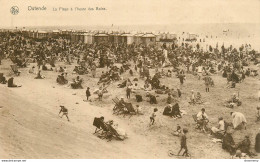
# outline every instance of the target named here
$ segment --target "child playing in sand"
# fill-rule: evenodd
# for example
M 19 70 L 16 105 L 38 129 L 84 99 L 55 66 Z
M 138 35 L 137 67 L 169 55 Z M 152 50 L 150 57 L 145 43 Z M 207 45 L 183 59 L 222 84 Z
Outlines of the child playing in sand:
M 156 113 L 158 110 L 157 108 L 154 108 L 154 110 L 150 117 L 150 124 L 153 125 L 155 121 Z
M 183 134 L 181 136 L 181 144 L 180 142 L 181 146 L 181 147 L 178 153 L 178 156 L 182 150 L 183 148 L 184 150 L 182 157 L 183 156 L 189 156 L 188 151 L 186 140 L 187 139 L 186 135 L 188 131 L 188 129 L 184 128 L 183 130 Z
M 59 117 L 62 118 L 64 114 L 66 116 L 68 121 L 70 121 L 68 117 L 68 109 L 63 106 L 59 106 L 61 107 L 59 114 L 60 116 L 61 111 L 63 113 L 62 116 Z

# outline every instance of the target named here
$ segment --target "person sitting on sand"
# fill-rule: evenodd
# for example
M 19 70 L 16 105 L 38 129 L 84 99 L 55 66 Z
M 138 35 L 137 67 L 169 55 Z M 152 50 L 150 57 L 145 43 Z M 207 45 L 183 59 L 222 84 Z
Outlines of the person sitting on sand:
M 21 85 L 19 86 L 13 83 L 15 82 L 13 82 L 14 78 L 12 77 L 8 79 L 7 84 L 8 82 L 8 87 L 21 87 Z
M 35 66 L 33 66 L 29 69 L 29 73 L 33 74 L 35 69 Z
M 225 130 L 225 123 L 223 119 L 223 117 L 219 117 L 218 122 L 218 126 L 216 127 L 212 127 L 211 129 L 212 133 L 215 133 L 213 134 L 218 133 L 222 133 L 223 134 Z
M 173 105 L 169 104 L 164 108 L 163 115 L 172 116 L 172 112 L 171 114 L 172 110 L 172 106 Z
M 171 93 L 168 93 L 167 102 L 167 104 L 171 104 L 173 99 Z
M 175 118 L 181 118 L 182 117 L 179 105 L 177 102 L 172 108 L 172 116 Z
M 195 100 L 197 104 L 200 104 L 204 102 L 201 100 L 201 96 L 200 92 L 197 92 L 196 99 Z
M 166 77 L 167 76 L 168 77 L 172 77 L 172 73 L 170 69 L 169 71 L 168 69 Z
M 147 93 L 146 97 L 149 97 L 149 100 L 150 104 L 157 104 L 157 100 L 155 96 L 149 93 Z
M 74 89 L 82 89 L 83 88 L 81 84 L 82 84 L 83 80 L 84 79 L 82 79 L 78 76 L 77 75 L 76 79 L 73 79 L 73 83 L 71 83 L 71 87 Z
M 201 110 L 197 115 L 197 123 L 198 123 L 200 128 L 205 132 L 206 131 L 205 128 L 208 122 L 209 122 L 207 114 L 206 115 L 205 110 L 203 107 Z
M 68 115 L 68 110 L 69 109 L 65 108 L 66 107 L 61 105 L 60 107 L 61 107 L 60 111 L 58 115 L 60 115 L 61 112 L 62 114 L 63 115 L 58 117 L 62 118 L 64 114 L 66 116 L 68 121 L 70 121 Z
M 223 138 L 222 147 L 223 149 L 227 151 L 232 155 L 235 153 L 235 149 L 236 149 L 235 143 L 233 138 L 231 132 L 227 132 L 224 136 Z
M 238 149 L 243 153 L 245 153 L 249 156 L 253 155 L 252 154 L 250 150 L 251 141 L 250 140 L 248 135 L 246 135 L 244 139 L 242 141 L 238 143 L 237 148 Z
M 7 82 L 7 81 L 3 73 L 0 73 L 0 83 L 2 84 L 6 84 Z
M 57 80 L 56 78 L 57 83 L 61 84 L 64 85 L 62 84 L 67 84 L 68 82 L 68 81 L 66 78 L 65 80 L 64 73 L 60 74 L 62 75 L 58 75 Z

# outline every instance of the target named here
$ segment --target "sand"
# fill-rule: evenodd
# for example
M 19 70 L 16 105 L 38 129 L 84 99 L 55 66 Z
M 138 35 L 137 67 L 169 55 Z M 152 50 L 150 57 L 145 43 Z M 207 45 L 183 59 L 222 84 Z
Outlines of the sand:
M 62 86 L 56 83 L 57 72 L 45 71 L 41 73 L 47 77 L 42 80 L 38 80 L 32 79 L 36 76 L 27 73 L 29 68 L 22 68 L 21 76 L 15 77 L 14 82 L 17 84 L 22 84 L 22 88 L 9 88 L 5 85 L 0 85 L 0 121 L 0 158 L 23 158 L 27 159 L 50 158 L 147 158 L 171 158 L 167 155 L 169 149 L 177 153 L 179 147 L 179 138 L 171 135 L 178 124 L 189 129 L 188 138 L 188 148 L 193 158 L 230 158 L 230 155 L 221 148 L 221 144 L 211 142 L 212 137 L 195 129 L 195 124 L 191 115 L 198 113 L 203 106 L 210 119 L 209 126 L 216 126 L 218 117 L 223 116 L 225 120 L 231 121 L 229 111 L 238 111 L 244 113 L 248 122 L 247 131 L 243 130 L 233 132 L 236 143 L 243 139 L 244 135 L 249 133 L 253 145 L 254 139 L 260 124 L 255 122 L 256 107 L 259 103 L 257 99 L 257 92 L 259 88 L 259 77 L 252 77 L 248 78 L 234 89 L 226 89 L 226 79 L 222 78 L 220 74 L 213 76 L 215 83 L 215 87 L 210 88 L 210 93 L 206 94 L 203 81 L 198 81 L 196 77 L 191 75 L 187 75 L 187 79 L 182 87 L 179 84 L 179 80 L 175 77 L 162 79 L 160 81 L 172 87 L 180 87 L 183 93 L 180 103 L 180 108 L 188 113 L 180 119 L 175 119 L 161 115 L 166 103 L 167 94 L 158 96 L 159 105 L 151 105 L 145 101 L 139 104 L 142 108 L 144 115 L 124 116 L 112 114 L 113 105 L 112 98 L 116 96 L 118 97 L 125 96 L 125 89 L 115 88 L 121 81 L 115 82 L 108 87 L 109 92 L 104 95 L 103 101 L 94 101 L 97 96 L 93 92 L 91 98 L 93 102 L 84 102 L 86 87 L 90 87 L 92 91 L 98 87 L 97 82 L 99 78 L 92 78 L 88 75 L 80 76 L 84 78 L 83 89 L 79 90 L 73 90 L 66 85 Z M 114 120 L 119 126 L 127 131 L 128 137 L 125 141 L 119 141 L 113 140 L 109 142 L 100 139 L 94 135 L 95 127 L 92 125 L 94 117 L 98 117 L 102 115 L 107 120 Z M 243 104 L 231 110 L 223 106 L 224 100 L 238 90 Z M 192 89 L 201 92 L 202 98 L 206 102 L 202 105 L 191 106 L 186 102 Z M 60 109 L 58 105 L 65 105 L 68 109 L 71 122 L 68 122 L 65 117 L 59 118 L 58 114 Z M 3 60 L 0 66 L 0 71 L 10 76 L 10 60 Z M 155 107 L 159 109 L 154 126 L 149 127 L 149 117 Z M 134 94 L 128 101 L 136 105 Z M 69 71 L 72 71 L 74 65 L 65 65 Z M 77 75 L 69 74 L 68 77 L 69 81 Z M 106 69 L 98 69 L 97 75 L 100 76 L 101 71 Z M 122 75 L 126 79 L 128 75 L 128 72 Z M 136 71 L 132 78 L 137 77 Z M 63 66 L 65 63 L 57 63 Z M 260 158 L 259 154 L 256 158 Z

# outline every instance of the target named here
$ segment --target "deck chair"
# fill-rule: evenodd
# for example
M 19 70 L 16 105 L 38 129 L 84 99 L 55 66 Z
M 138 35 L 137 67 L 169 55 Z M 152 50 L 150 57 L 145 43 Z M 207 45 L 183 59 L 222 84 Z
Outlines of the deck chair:
M 197 119 L 197 115 L 195 114 L 193 115 L 192 116 L 196 124 L 196 129 L 203 129 L 201 128 L 201 124 Z M 208 131 L 209 130 L 207 126 L 207 125 L 209 121 L 208 121 L 205 127 L 205 130 Z
M 11 68 L 15 75 L 19 76 L 21 72 L 19 71 L 17 65 L 10 65 Z
M 129 113 L 131 117 L 133 115 L 136 114 L 136 112 L 132 105 L 132 103 L 126 103 L 126 108 L 128 112 L 128 115 Z M 126 114 L 127 113 L 124 113 L 124 117 Z
M 95 134 L 101 132 L 100 136 L 101 135 L 102 135 L 108 131 L 108 130 L 105 123 L 103 121 L 102 122 L 100 118 L 95 117 L 93 123 L 93 124 L 96 128 L 94 133 L 92 134 Z
M 113 109 L 114 113 L 117 113 L 119 110 L 119 102 L 120 100 L 116 97 L 111 100 L 115 103 L 115 105 Z
M 107 137 L 108 141 L 111 141 L 113 137 L 118 140 L 123 140 L 123 139 L 118 133 L 112 126 L 113 125 L 107 124 L 106 125 L 108 129 L 108 133 L 106 137 Z

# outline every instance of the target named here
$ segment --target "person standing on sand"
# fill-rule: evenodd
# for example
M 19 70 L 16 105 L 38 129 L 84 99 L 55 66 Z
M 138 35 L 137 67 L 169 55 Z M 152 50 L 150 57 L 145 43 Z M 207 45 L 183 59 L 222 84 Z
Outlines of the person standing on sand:
M 87 101 L 91 95 L 90 90 L 90 88 L 88 86 L 86 91 Z
M 70 121 L 68 115 L 68 109 L 61 105 L 60 107 L 61 107 L 60 111 L 58 115 L 60 115 L 61 112 L 62 114 L 63 115 L 58 117 L 62 118 L 64 114 L 66 116 L 68 121 Z
M 127 99 L 130 99 L 131 89 L 129 85 L 126 90 L 126 93 Z
M 188 152 L 187 143 L 186 139 L 187 140 L 186 134 L 188 133 L 188 129 L 184 128 L 183 129 L 183 134 L 181 136 L 180 143 L 181 147 L 177 155 L 179 156 L 179 155 L 183 148 L 184 150 L 184 151 L 182 155 L 183 156 L 189 156 Z
M 154 108 L 154 110 L 150 117 L 150 124 L 153 125 L 155 121 L 156 113 L 158 110 L 157 108 Z
M 94 79 L 96 75 L 96 65 L 94 63 L 91 68 L 92 76 Z
M 209 92 L 210 78 L 208 75 L 208 73 L 206 73 L 206 77 L 204 78 L 206 90 L 206 92 Z
M 185 79 L 185 75 L 184 74 L 180 74 L 179 76 L 180 84 L 183 85 Z

